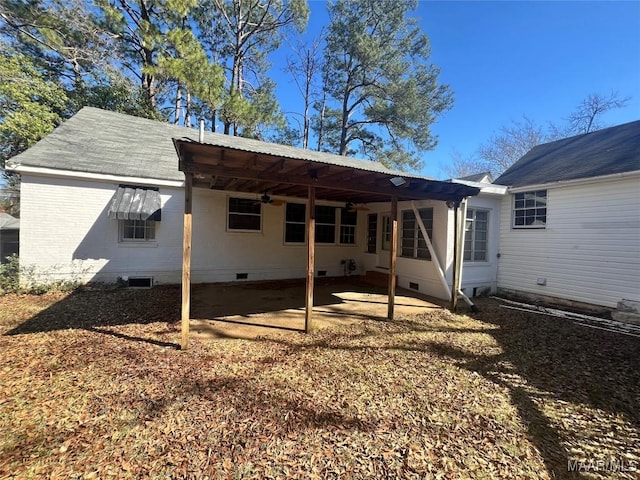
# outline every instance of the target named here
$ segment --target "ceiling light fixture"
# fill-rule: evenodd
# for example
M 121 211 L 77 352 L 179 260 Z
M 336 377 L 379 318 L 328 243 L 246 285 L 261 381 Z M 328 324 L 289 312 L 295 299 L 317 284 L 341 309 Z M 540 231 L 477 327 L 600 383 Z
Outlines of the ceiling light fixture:
M 394 177 L 388 180 L 396 187 L 399 187 L 407 183 L 407 181 L 405 178 L 401 177 Z

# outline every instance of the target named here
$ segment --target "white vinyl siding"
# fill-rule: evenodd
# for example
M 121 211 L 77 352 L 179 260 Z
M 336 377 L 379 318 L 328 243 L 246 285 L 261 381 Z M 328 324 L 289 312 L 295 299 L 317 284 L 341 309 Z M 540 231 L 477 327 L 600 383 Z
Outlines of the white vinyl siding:
M 511 198 L 504 198 L 506 208 L 502 209 L 498 287 L 505 289 L 612 307 L 622 298 L 640 300 L 640 194 L 640 179 L 637 177 L 578 185 L 548 188 L 549 211 L 547 216 L 545 229 L 515 230 L 511 229 Z M 538 279 L 545 279 L 547 285 L 537 285 Z

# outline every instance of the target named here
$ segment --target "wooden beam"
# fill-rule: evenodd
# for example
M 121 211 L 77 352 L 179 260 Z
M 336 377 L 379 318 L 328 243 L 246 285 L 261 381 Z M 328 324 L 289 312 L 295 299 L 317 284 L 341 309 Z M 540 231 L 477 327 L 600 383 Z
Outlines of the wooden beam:
M 264 170 L 264 171 L 269 172 L 275 172 L 282 171 L 284 168 L 285 163 L 285 159 L 280 159 L 265 169 Z
M 311 184 L 308 188 L 307 217 L 307 247 L 308 245 L 307 258 L 306 287 L 305 318 L 305 332 L 310 333 L 312 326 L 312 313 L 314 293 L 314 279 L 315 257 L 315 187 Z
M 275 195 L 280 195 L 287 196 L 291 192 L 300 192 L 304 191 L 305 198 L 308 192 L 308 187 L 303 187 L 298 185 L 284 184 L 283 185 L 279 185 L 270 189 L 271 193 Z
M 328 165 L 323 165 L 321 166 L 317 166 L 314 168 L 310 168 L 307 172 L 307 176 L 308 176 L 314 180 L 314 181 L 323 176 L 326 176 L 329 171 L 332 167 Z
M 247 168 L 253 168 L 257 167 L 258 162 L 257 157 L 257 155 L 253 155 L 245 164 L 244 167 Z
M 397 208 L 397 197 L 394 195 L 391 200 L 391 212 L 390 216 L 391 230 L 391 241 L 390 248 L 388 294 L 388 319 L 393 321 L 394 317 L 395 296 L 396 284 L 396 263 L 398 243 L 398 231 Z
M 316 179 L 305 175 L 291 175 L 265 172 L 258 170 L 235 168 L 227 168 L 218 166 L 198 164 L 186 162 L 180 164 L 181 171 L 193 173 L 200 173 L 208 175 L 217 175 L 223 177 L 242 179 L 271 181 L 286 184 L 309 186 L 313 185 L 317 188 L 322 188 L 371 194 L 406 197 L 410 199 L 423 199 L 452 200 L 451 194 L 440 194 L 435 192 L 400 189 L 389 184 L 389 186 L 370 184 L 361 185 L 355 180 L 347 182 L 331 181 L 326 177 L 320 176 Z M 474 195 L 480 190 L 460 185 L 461 192 L 458 196 Z M 468 189 L 474 190 L 469 194 Z M 430 182 L 426 179 L 425 185 Z
M 417 223 L 420 229 L 430 254 L 432 263 L 435 265 L 438 277 L 448 297 L 450 297 L 451 293 L 444 271 L 433 246 L 423 221 L 413 200 L 411 204 Z
M 301 164 L 289 169 L 286 173 L 289 175 L 297 175 L 302 173 L 306 173 L 313 166 L 313 162 L 306 161 L 305 162 Z M 302 161 L 299 161 L 295 163 L 299 163 Z
M 239 181 L 234 187 L 235 190 L 241 192 L 245 192 L 250 190 L 255 191 L 255 188 L 253 189 L 248 188 L 257 184 L 257 182 L 253 180 L 242 180 L 244 181 Z
M 328 181 L 335 181 L 342 182 L 349 181 L 356 176 L 356 170 L 346 170 L 342 169 L 342 170 L 325 176 L 324 179 Z
M 376 186 L 377 187 L 381 185 L 384 186 L 391 184 L 387 178 L 380 179 L 380 174 L 375 172 L 371 172 L 367 173 L 365 172 L 352 177 L 348 182 L 356 182 L 360 183 L 364 185 Z M 399 187 L 393 187 L 396 188 L 405 188 L 405 184 Z
M 184 200 L 185 198 L 183 233 L 183 252 L 182 275 L 182 300 L 181 323 L 181 349 L 185 351 L 188 347 L 190 315 L 190 300 L 191 258 L 192 236 L 192 192 L 193 176 L 188 172 L 185 177 Z
M 226 182 L 223 187 L 224 189 L 229 190 L 233 188 L 233 186 L 239 182 L 239 179 L 237 178 L 230 178 L 229 181 Z

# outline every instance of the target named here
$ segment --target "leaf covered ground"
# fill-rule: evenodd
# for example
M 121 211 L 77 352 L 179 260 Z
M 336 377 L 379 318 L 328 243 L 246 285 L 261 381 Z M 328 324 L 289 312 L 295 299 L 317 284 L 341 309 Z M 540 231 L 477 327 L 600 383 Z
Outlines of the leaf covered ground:
M 179 317 L 179 288 L 159 287 L 149 290 L 115 289 L 35 296 L 4 296 L 0 303 L 0 478 L 191 478 L 236 479 L 245 478 L 392 479 L 637 478 L 640 465 L 640 339 L 578 326 L 567 320 L 500 308 L 497 303 L 486 299 L 475 318 L 438 311 L 402 318 L 392 323 L 372 320 L 306 335 L 287 331 L 255 340 L 193 341 L 187 353 L 176 349 L 180 331 L 170 322 Z

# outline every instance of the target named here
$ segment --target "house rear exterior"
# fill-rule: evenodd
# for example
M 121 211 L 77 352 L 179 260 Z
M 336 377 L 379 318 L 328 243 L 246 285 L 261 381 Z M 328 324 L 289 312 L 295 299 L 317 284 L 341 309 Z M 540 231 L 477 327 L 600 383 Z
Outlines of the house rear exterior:
M 182 266 L 184 195 L 185 175 L 179 169 L 174 140 L 199 138 L 195 130 L 86 107 L 44 139 L 14 159 L 13 169 L 21 174 L 21 265 L 35 266 L 42 281 L 61 279 L 106 282 L 147 278 L 154 283 L 180 283 Z M 198 188 L 193 188 L 193 227 L 191 259 L 191 278 L 194 283 L 304 278 L 306 272 L 305 199 L 291 194 L 291 186 L 274 195 L 273 189 L 244 180 L 223 180 L 213 175 L 207 179 L 196 178 Z M 345 202 L 344 198 L 319 199 L 316 208 L 315 276 L 339 277 L 376 271 L 384 275 L 389 269 L 389 201 Z M 415 207 L 427 229 L 447 282 L 451 283 L 453 259 L 453 211 L 441 197 L 398 202 L 399 240 L 397 271 L 399 286 L 444 299 L 449 296 L 428 250 L 413 211 Z M 411 185 L 417 184 L 470 196 L 467 209 L 474 217 L 468 228 L 475 240 L 467 245 L 462 288 L 469 294 L 495 290 L 498 246 L 497 229 L 501 199 L 507 188 L 472 182 L 441 182 L 401 173 Z M 203 141 L 208 145 L 228 146 L 227 152 L 247 154 L 269 150 L 282 153 L 282 166 L 296 155 L 306 160 L 301 163 L 338 176 L 352 166 L 359 178 L 391 176 L 392 172 L 377 164 L 206 132 Z
M 567 304 L 613 308 L 622 300 L 640 301 L 640 121 L 630 123 L 560 140 L 535 147 L 497 179 L 496 183 L 509 186 L 509 194 L 503 198 L 500 225 L 500 255 L 497 281 L 500 292 Z

